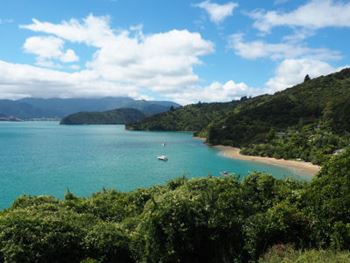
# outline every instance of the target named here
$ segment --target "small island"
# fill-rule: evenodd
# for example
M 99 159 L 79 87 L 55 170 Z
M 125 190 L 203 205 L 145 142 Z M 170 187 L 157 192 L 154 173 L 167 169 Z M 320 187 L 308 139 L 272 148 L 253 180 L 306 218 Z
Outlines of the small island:
M 107 125 L 126 124 L 139 121 L 146 117 L 144 113 L 139 110 L 130 108 L 122 108 L 108 111 L 100 112 L 81 112 L 69 115 L 63 118 L 60 123 L 62 125 Z

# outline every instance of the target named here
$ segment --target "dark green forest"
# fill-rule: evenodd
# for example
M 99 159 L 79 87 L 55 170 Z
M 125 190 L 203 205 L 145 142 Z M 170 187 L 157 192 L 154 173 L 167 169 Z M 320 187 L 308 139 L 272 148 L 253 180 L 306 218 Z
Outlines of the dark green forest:
M 127 123 L 139 121 L 145 118 L 145 114 L 138 110 L 130 108 L 120 108 L 122 109 L 117 109 L 109 111 L 101 112 L 81 112 L 66 116 L 61 120 L 60 124 L 68 125 L 95 124 L 127 124 Z
M 328 160 L 332 154 L 350 144 L 350 69 L 345 69 L 336 73 L 308 80 L 289 89 L 270 95 L 264 95 L 252 98 L 245 98 L 229 103 L 204 104 L 200 103 L 183 107 L 172 112 L 163 113 L 136 123 L 128 125 L 127 128 L 133 130 L 178 130 L 193 131 L 198 135 L 206 137 L 208 143 L 215 145 L 219 144 L 233 146 L 242 148 L 242 154 L 257 155 L 289 159 L 299 159 L 312 162 L 317 164 L 321 164 Z
M 220 120 L 223 116 L 227 116 L 230 110 L 232 110 L 239 102 L 234 101 L 227 103 L 201 103 L 190 105 L 183 107 L 175 109 L 173 108 L 169 111 L 164 113 L 158 114 L 148 118 L 141 122 L 133 123 L 127 125 L 127 129 L 132 130 L 164 131 L 190 131 L 195 132 L 203 136 L 207 135 L 204 129 L 206 127 L 215 120 Z
M 303 262 L 322 262 L 326 258 L 333 262 L 348 262 L 350 245 L 350 149 L 327 161 L 318 175 L 309 183 L 291 179 L 279 180 L 265 174 L 253 173 L 242 179 L 237 176 L 210 177 L 193 179 L 179 178 L 162 185 L 130 192 L 122 192 L 106 189 L 87 198 L 78 197 L 67 190 L 63 201 L 49 196 L 20 196 L 10 208 L 0 212 L 0 262 L 206 262 L 282 262 L 281 254 L 293 259 L 304 257 L 311 259 Z

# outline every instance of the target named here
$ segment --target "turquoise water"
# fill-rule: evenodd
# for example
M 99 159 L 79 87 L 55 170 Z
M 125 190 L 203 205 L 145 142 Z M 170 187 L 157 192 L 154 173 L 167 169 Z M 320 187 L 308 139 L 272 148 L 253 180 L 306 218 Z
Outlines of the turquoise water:
M 220 156 L 216 150 L 205 145 L 199 139 L 194 139 L 190 133 L 160 132 L 134 132 L 126 131 L 123 126 L 61 126 L 56 122 L 22 122 L 18 123 L 0 122 L 0 208 L 9 207 L 16 197 L 22 194 L 38 195 L 47 194 L 61 198 L 68 188 L 77 195 L 86 196 L 103 188 L 116 188 L 123 191 L 164 183 L 173 178 L 183 175 L 190 177 L 195 177 L 211 175 L 219 175 L 221 171 L 226 170 L 244 176 L 253 171 L 264 171 L 270 173 L 279 178 L 287 176 L 297 176 L 295 171 L 251 162 L 228 159 Z M 165 153 L 169 158 L 168 162 L 158 161 L 156 157 Z M 166 142 L 166 147 L 162 146 L 162 142 Z

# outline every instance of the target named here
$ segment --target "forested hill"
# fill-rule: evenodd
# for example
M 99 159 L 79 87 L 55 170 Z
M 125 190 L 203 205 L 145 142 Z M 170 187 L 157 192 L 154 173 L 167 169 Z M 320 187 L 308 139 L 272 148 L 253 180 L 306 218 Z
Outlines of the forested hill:
M 204 130 L 209 124 L 215 120 L 221 120 L 223 117 L 228 115 L 229 111 L 233 109 L 238 103 L 237 101 L 226 103 L 201 103 L 189 105 L 179 108 L 170 110 L 170 111 L 163 113 L 147 118 L 140 122 L 129 124 L 126 129 L 133 130 L 139 130 L 162 131 L 188 131 L 199 132 Z
M 212 144 L 220 144 L 243 147 L 243 153 L 289 159 L 298 158 L 316 163 L 322 163 L 327 156 L 349 144 L 350 120 L 350 69 L 345 69 L 340 72 L 312 79 L 306 78 L 304 82 L 291 88 L 272 95 L 264 95 L 234 103 L 222 104 L 206 104 L 205 108 L 200 105 L 190 105 L 169 113 L 160 114 L 144 120 L 140 123 L 129 125 L 128 129 L 165 130 L 193 130 L 207 135 L 207 141 Z M 221 111 L 212 111 L 214 105 Z M 200 124 L 191 126 L 192 122 Z M 208 117 L 203 121 L 203 115 Z M 190 112 L 197 111 L 195 115 Z M 185 127 L 183 123 L 189 123 Z
M 70 125 L 85 124 L 124 124 L 132 122 L 139 121 L 145 118 L 145 114 L 138 110 L 134 109 L 126 108 L 121 109 L 117 109 L 109 111 L 101 112 L 81 112 L 70 115 L 62 119 L 60 124 Z

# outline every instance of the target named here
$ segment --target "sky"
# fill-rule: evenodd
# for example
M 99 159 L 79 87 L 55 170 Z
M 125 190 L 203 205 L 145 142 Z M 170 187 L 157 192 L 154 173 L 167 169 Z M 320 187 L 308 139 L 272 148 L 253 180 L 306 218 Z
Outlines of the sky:
M 26 97 L 59 98 L 85 97 L 128 96 L 136 99 L 159 100 L 171 100 L 183 104 L 201 102 L 230 101 L 245 96 L 253 96 L 280 91 L 301 82 L 308 73 L 312 78 L 339 70 L 350 65 L 350 0 L 238 0 L 234 1 L 158 0 L 0 0 L 0 99 L 18 99 Z

